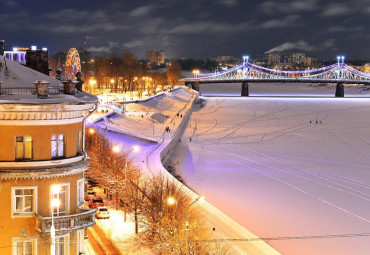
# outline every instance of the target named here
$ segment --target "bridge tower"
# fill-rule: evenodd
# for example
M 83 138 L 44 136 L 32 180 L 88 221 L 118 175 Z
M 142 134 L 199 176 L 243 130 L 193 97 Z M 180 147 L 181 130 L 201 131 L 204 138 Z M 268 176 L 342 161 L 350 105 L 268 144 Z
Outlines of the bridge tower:
M 249 86 L 247 82 L 242 82 L 241 95 L 243 97 L 248 97 L 249 95 Z
M 335 97 L 344 97 L 344 88 L 343 83 L 339 82 L 338 82 L 336 86 L 336 90 Z

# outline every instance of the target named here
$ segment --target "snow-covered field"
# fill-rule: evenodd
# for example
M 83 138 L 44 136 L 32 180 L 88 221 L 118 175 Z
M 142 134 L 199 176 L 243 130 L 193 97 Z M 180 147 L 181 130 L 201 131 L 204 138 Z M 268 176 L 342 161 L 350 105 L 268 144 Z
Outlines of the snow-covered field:
M 324 87 L 288 84 L 282 85 L 275 84 L 258 86 L 250 85 L 250 95 L 269 95 L 273 97 L 207 97 L 205 107 L 194 111 L 182 141 L 171 156 L 173 163 L 190 187 L 206 196 L 207 200 L 236 220 L 259 237 L 297 237 L 289 240 L 270 240 L 269 244 L 285 255 L 356 255 L 369 254 L 370 250 L 369 236 L 360 236 L 364 233 L 370 233 L 370 99 L 353 97 L 367 96 L 368 92 L 356 87 L 345 88 L 345 95 L 352 98 L 333 98 L 335 86 Z M 202 95 L 224 95 L 226 88 L 221 85 L 201 85 Z M 226 87 L 229 94 L 240 95 L 240 84 Z M 298 95 L 315 95 L 324 96 L 317 98 L 295 97 L 278 97 L 283 94 L 291 96 Z M 357 234 L 352 237 L 340 237 L 346 234 Z M 309 239 L 301 237 L 315 236 Z

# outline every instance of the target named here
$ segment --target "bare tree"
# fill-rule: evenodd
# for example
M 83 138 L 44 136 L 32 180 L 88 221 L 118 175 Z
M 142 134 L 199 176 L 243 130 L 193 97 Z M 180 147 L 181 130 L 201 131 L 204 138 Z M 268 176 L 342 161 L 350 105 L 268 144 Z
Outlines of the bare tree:
M 178 81 L 181 77 L 181 68 L 180 64 L 176 61 L 171 61 L 173 62 L 170 62 L 167 68 L 167 78 L 168 84 L 172 87 L 174 87 Z

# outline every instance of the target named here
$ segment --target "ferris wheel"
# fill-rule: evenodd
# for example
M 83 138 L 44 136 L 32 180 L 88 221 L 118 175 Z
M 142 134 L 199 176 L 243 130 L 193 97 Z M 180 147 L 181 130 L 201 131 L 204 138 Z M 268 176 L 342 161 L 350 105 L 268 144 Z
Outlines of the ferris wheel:
M 81 67 L 79 54 L 76 48 L 71 48 L 68 52 L 66 59 L 65 68 L 65 73 L 66 77 L 70 79 L 74 79 L 76 78 L 76 74 L 77 72 L 81 72 Z

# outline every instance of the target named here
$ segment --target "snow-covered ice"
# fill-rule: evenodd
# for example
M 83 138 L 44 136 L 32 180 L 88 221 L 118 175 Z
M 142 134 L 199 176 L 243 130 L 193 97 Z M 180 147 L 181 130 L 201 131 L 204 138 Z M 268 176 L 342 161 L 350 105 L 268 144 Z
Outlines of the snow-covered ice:
M 213 204 L 259 237 L 297 237 L 297 239 L 268 241 L 270 245 L 285 255 L 326 255 L 369 254 L 370 244 L 368 236 L 346 237 L 338 237 L 343 234 L 356 234 L 369 233 L 370 221 L 370 120 L 370 100 L 366 98 L 353 98 L 369 94 L 357 86 L 345 88 L 345 95 L 352 98 L 333 98 L 335 86 L 316 87 L 300 85 L 292 88 L 292 84 L 280 85 L 271 84 L 262 86 L 250 85 L 250 92 L 262 95 L 268 91 L 273 96 L 280 96 L 283 91 L 285 95 L 312 95 L 327 96 L 331 98 L 279 97 L 264 97 L 234 98 L 216 97 L 206 98 L 206 106 L 193 112 L 190 122 L 181 142 L 172 153 L 171 157 L 175 166 L 190 187 L 207 198 Z M 214 86 L 200 85 L 203 94 L 225 94 L 225 86 L 218 86 L 219 93 Z M 326 236 L 339 235 L 331 238 L 298 239 L 305 236 Z M 240 85 L 234 85 L 234 94 L 240 94 Z M 295 93 L 285 93 L 294 89 Z

